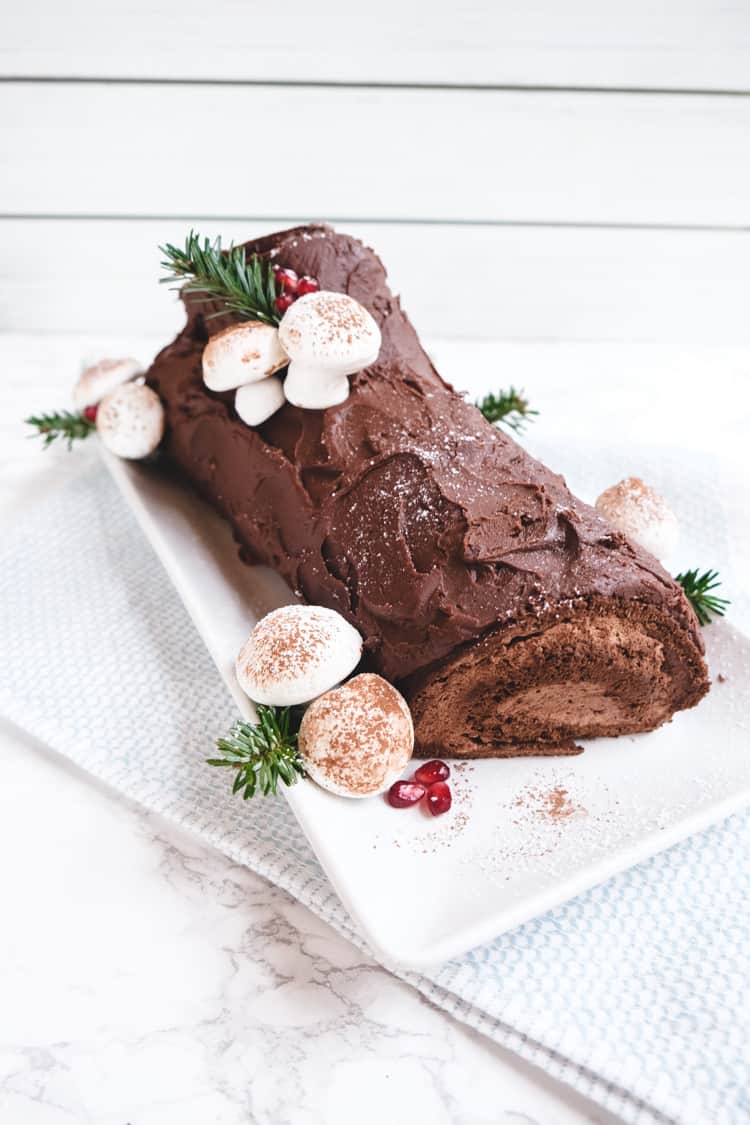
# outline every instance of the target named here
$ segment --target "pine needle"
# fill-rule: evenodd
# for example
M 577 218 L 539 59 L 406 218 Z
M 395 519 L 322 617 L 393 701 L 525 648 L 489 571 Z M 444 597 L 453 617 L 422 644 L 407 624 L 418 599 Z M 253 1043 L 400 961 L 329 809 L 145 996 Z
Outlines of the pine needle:
M 246 318 L 278 325 L 281 317 L 275 303 L 278 295 L 273 271 L 270 264 L 256 255 L 247 256 L 243 248 L 230 246 L 228 250 L 222 250 L 220 236 L 212 242 L 191 230 L 182 249 L 167 243 L 159 248 L 165 258 L 160 265 L 173 276 L 161 279 L 165 283 L 175 278 L 184 279 L 185 283 L 181 288 L 203 301 L 216 300 L 223 302 L 225 312 L 236 313 Z
M 490 393 L 475 403 L 487 421 L 493 424 L 501 424 L 518 434 L 522 433 L 527 423 L 533 420 L 539 414 L 537 410 L 531 409 L 523 391 L 518 391 L 512 386 L 506 391 L 501 391 L 496 394 Z
M 711 622 L 713 616 L 723 616 L 727 606 L 731 604 L 729 600 L 710 593 L 721 585 L 717 571 L 709 570 L 699 575 L 698 569 L 694 569 L 677 575 L 675 580 L 680 584 L 692 605 L 700 624 L 705 626 Z
M 81 413 L 73 413 L 66 410 L 54 413 L 31 416 L 25 420 L 25 424 L 35 427 L 37 433 L 30 436 L 42 436 L 45 449 L 57 439 L 64 439 L 70 451 L 74 441 L 86 439 L 95 428 L 95 422 L 87 418 Z
M 236 774 L 232 788 L 233 796 L 242 790 L 244 799 L 253 798 L 259 790 L 263 796 L 276 795 L 279 782 L 291 787 L 304 773 L 304 766 L 300 757 L 290 709 L 258 705 L 258 724 L 253 724 L 243 721 L 237 721 L 226 738 L 217 739 L 216 745 L 224 757 L 206 760 L 210 766 L 235 768 Z

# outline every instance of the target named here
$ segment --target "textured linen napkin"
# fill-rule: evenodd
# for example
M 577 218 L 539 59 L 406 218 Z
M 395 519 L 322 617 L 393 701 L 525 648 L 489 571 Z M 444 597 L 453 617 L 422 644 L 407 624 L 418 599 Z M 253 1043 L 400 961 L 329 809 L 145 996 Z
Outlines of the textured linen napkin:
M 101 779 L 282 886 L 357 945 L 364 947 L 283 799 L 244 803 L 230 798 L 224 773 L 204 766 L 208 742 L 234 719 L 233 703 L 173 588 L 104 469 L 96 464 L 39 503 L 0 548 L 0 712 Z M 750 812 L 732 818 L 432 973 L 401 976 L 445 1010 L 591 1098 L 626 1122 L 732 1125 L 750 1121 L 750 871 Z M 711 515 L 700 531 L 696 562 L 729 567 L 726 529 L 712 466 L 701 467 L 701 495 L 691 486 L 680 502 Z M 649 468 L 650 480 L 680 479 L 662 457 Z M 603 485 L 623 474 L 611 460 L 602 467 Z M 566 465 L 573 487 L 580 487 L 585 468 Z

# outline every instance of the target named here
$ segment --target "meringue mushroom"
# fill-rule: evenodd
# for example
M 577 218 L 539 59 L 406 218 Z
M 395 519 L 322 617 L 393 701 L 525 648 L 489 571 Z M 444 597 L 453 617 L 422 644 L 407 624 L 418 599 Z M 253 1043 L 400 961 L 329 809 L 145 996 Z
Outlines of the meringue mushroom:
M 404 770 L 413 753 L 414 735 L 412 718 L 406 701 L 394 687 L 378 675 L 363 673 L 315 700 L 305 712 L 298 735 L 298 747 L 308 776 L 322 787 L 338 795 L 355 798 L 367 797 L 386 791 Z
M 279 706 L 292 706 L 309 702 L 338 683 L 352 672 L 361 659 L 362 641 L 360 634 L 337 612 L 323 607 L 295 604 L 282 607 L 268 614 L 258 622 L 236 658 L 236 673 L 239 684 L 249 697 L 257 703 Z
M 130 357 L 121 359 L 107 358 L 103 359 L 83 370 L 73 391 L 73 401 L 77 410 L 82 411 L 88 407 L 98 405 L 105 396 L 119 386 L 132 380 L 142 373 L 142 367 L 136 359 Z
M 251 320 L 233 324 L 210 338 L 203 351 L 202 361 L 203 381 L 210 390 L 220 392 L 234 389 L 265 378 L 287 364 L 288 359 L 281 346 L 277 329 L 271 324 Z
M 596 500 L 595 507 L 618 530 L 636 542 L 647 551 L 662 560 L 669 556 L 676 546 L 679 536 L 679 526 L 677 518 L 661 495 L 637 477 L 626 478 L 604 491 Z
M 158 396 L 147 384 L 129 383 L 119 387 L 106 396 L 99 405 L 96 418 L 96 428 L 103 444 L 109 451 L 124 459 L 142 459 L 153 453 L 160 443 L 164 429 L 164 409 Z
M 285 313 L 279 327 L 279 339 L 291 361 L 284 386 L 286 398 L 295 405 L 309 409 L 323 409 L 343 402 L 349 395 L 348 377 L 375 362 L 380 351 L 381 337 L 380 329 L 371 315 L 359 302 L 344 294 L 320 290 L 298 298 Z
M 257 426 L 261 424 L 274 414 L 285 403 L 285 398 L 283 386 L 281 379 L 274 375 L 253 383 L 246 384 L 237 389 L 235 397 L 235 408 L 240 418 L 249 426 Z

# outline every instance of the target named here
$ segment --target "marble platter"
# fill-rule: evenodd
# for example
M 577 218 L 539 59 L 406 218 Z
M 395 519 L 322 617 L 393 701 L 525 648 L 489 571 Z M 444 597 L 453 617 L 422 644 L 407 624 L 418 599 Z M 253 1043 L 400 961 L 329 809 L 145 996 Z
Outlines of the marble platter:
M 750 747 L 744 720 L 750 710 L 750 640 L 723 621 L 705 631 L 714 690 L 699 707 L 652 734 L 588 743 L 584 754 L 576 758 L 485 761 L 453 765 L 454 806 L 449 814 L 435 819 L 420 808 L 394 811 L 380 798 L 360 802 L 335 798 L 306 780 L 283 792 L 330 881 L 365 938 L 385 964 L 417 968 L 450 959 L 555 906 L 750 803 Z M 273 607 L 294 600 L 287 586 L 271 571 L 242 564 L 227 525 L 184 486 L 148 466 L 123 462 L 104 454 L 108 468 L 179 593 L 243 716 L 253 717 L 252 706 L 234 682 L 234 657 L 256 620 Z M 220 732 L 206 731 L 207 746 Z

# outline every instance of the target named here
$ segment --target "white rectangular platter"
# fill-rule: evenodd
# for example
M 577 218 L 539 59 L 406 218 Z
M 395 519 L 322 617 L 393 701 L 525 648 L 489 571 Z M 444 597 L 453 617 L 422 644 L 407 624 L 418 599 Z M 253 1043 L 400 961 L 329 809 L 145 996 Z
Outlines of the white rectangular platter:
M 726 622 L 715 622 L 705 632 L 713 687 L 707 699 L 654 734 L 588 743 L 584 754 L 576 758 L 487 760 L 453 765 L 454 806 L 448 814 L 433 819 L 422 807 L 395 811 L 381 798 L 354 802 L 329 795 L 305 780 L 284 793 L 333 885 L 364 937 L 386 964 L 419 967 L 449 959 L 545 911 L 719 819 L 750 802 L 750 746 L 743 722 L 750 711 L 750 641 Z M 268 570 L 242 564 L 227 525 L 185 487 L 148 466 L 131 465 L 106 456 L 108 467 L 184 602 L 242 714 L 252 716 L 252 707 L 234 682 L 234 656 L 257 619 L 275 606 L 294 599 L 285 584 Z M 206 732 L 207 742 L 222 732 Z

